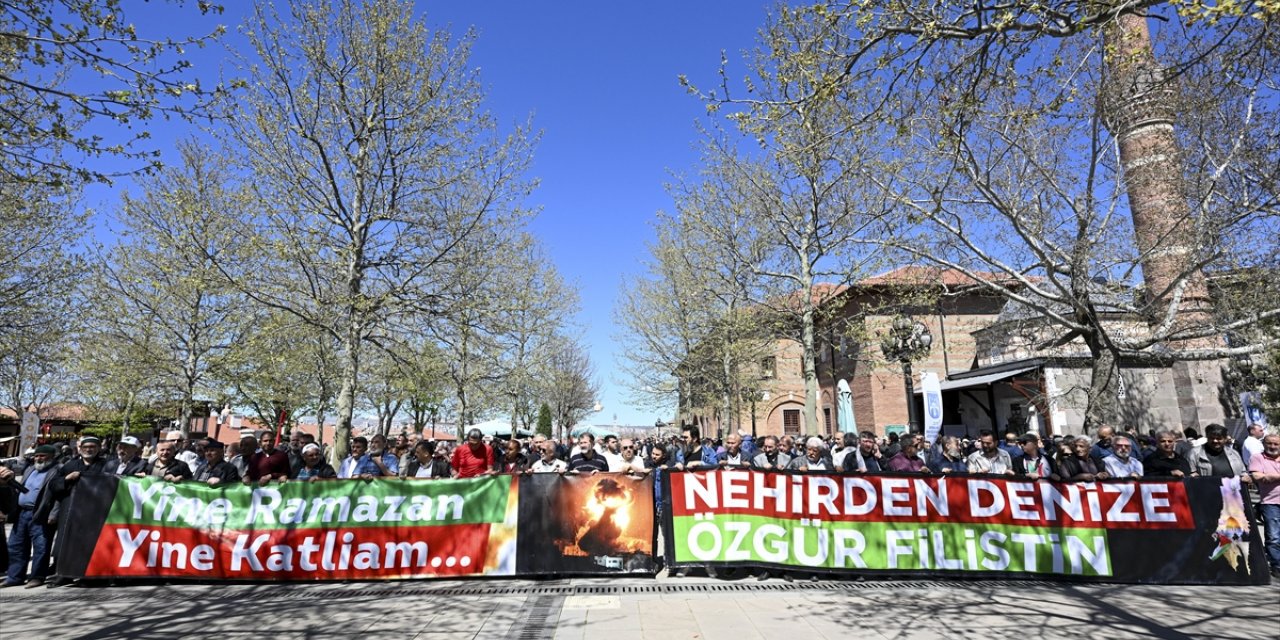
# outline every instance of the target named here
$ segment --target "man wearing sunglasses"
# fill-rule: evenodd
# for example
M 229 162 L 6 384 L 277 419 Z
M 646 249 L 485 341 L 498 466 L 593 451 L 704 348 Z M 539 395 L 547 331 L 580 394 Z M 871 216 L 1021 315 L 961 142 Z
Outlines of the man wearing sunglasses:
M 625 439 L 620 442 L 620 466 L 616 471 L 627 473 L 635 473 L 642 474 L 646 472 L 646 466 L 644 458 L 640 455 L 636 443 L 631 439 Z
M 1112 455 L 1103 458 L 1107 473 L 1114 478 L 1142 478 L 1144 473 L 1142 462 L 1133 455 L 1133 442 L 1128 436 L 1116 435 L 1111 438 L 1111 447 Z

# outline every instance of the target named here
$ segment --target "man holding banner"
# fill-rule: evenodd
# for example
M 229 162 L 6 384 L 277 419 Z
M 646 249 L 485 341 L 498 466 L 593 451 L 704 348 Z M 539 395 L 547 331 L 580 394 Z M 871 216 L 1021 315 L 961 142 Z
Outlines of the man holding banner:
M 1262 437 L 1263 451 L 1250 459 L 1249 471 L 1259 491 L 1261 498 L 1260 509 L 1266 532 L 1266 550 L 1273 577 L 1280 578 L 1280 434 L 1272 434 Z
M 31 563 L 29 588 L 42 585 L 49 572 L 53 527 L 35 517 L 38 504 L 58 472 L 53 459 L 56 452 L 51 445 L 42 445 L 35 450 L 34 463 L 26 468 L 20 478 L 16 478 L 13 472 L 5 467 L 0 467 L 0 507 L 14 525 L 6 547 L 8 559 L 3 587 L 18 586 L 28 582 L 28 559 Z M 0 543 L 5 540 L 0 534 Z
M 224 444 L 219 441 L 210 439 L 206 444 L 204 452 L 206 464 L 197 471 L 194 476 L 195 481 L 205 483 L 211 486 L 228 485 L 240 482 L 241 478 L 238 469 L 224 458 Z
M 1033 433 L 1025 433 L 1018 438 L 1021 450 L 1021 454 L 1012 460 L 1014 475 L 1036 479 L 1046 479 L 1059 480 L 1060 478 L 1050 458 L 1041 451 L 1039 437 Z
M 1013 473 L 1011 456 L 998 446 L 994 434 L 991 430 L 984 429 L 979 432 L 979 441 L 980 449 L 974 452 L 967 458 L 966 463 L 969 473 L 1009 474 Z

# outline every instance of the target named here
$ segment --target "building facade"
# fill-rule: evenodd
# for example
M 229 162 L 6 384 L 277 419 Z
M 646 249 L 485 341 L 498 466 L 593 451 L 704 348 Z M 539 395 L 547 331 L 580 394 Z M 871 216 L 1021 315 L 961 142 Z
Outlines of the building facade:
M 678 417 L 682 422 L 699 425 L 703 433 L 714 437 L 738 429 L 761 435 L 828 435 L 843 431 L 838 423 L 838 382 L 846 379 L 850 385 L 855 429 L 880 434 L 906 430 L 909 420 L 908 397 L 901 364 L 886 361 L 878 344 L 900 315 L 923 324 L 933 339 L 929 352 L 913 364 L 911 401 L 921 405 L 920 375 L 935 372 L 942 384 L 944 433 L 974 436 L 982 429 L 1017 432 L 1036 431 L 1048 436 L 1083 432 L 1086 392 L 1090 384 L 1091 361 L 1083 343 L 1077 340 L 1049 349 L 1038 349 L 1051 327 L 1028 316 L 958 272 L 921 267 L 904 267 L 833 290 L 823 303 L 825 321 L 819 326 L 816 365 L 818 387 L 817 424 L 805 424 L 802 347 L 796 340 L 778 339 L 760 363 L 759 392 L 740 405 L 739 415 L 722 420 L 722 408 L 696 406 Z M 1230 402 L 1220 400 L 1221 362 L 1196 363 L 1207 375 L 1178 380 L 1187 363 L 1120 362 L 1119 423 L 1133 430 L 1194 427 L 1199 430 L 1215 421 L 1239 429 L 1240 421 Z M 1107 320 L 1118 331 L 1142 331 L 1142 321 L 1118 316 Z

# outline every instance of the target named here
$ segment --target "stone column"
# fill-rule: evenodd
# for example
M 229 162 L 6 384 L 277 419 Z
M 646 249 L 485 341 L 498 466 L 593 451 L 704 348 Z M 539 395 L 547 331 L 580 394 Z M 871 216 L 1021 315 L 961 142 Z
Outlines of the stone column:
M 1201 327 L 1210 324 L 1212 312 L 1204 273 L 1192 267 L 1198 252 L 1196 226 L 1184 189 L 1182 156 L 1175 136 L 1176 107 L 1173 89 L 1153 54 L 1146 17 L 1130 14 L 1121 16 L 1105 32 L 1107 79 L 1104 89 L 1104 114 L 1107 126 L 1117 139 L 1121 164 L 1145 283 L 1156 313 L 1148 320 L 1157 325 L 1171 302 L 1171 289 L 1178 278 L 1185 278 L 1185 288 L 1174 327 Z M 1222 379 L 1220 362 L 1178 362 L 1173 367 L 1182 424 L 1199 428 L 1222 420 L 1223 412 L 1218 396 Z M 1222 346 L 1220 339 L 1212 338 L 1169 344 L 1172 349 Z

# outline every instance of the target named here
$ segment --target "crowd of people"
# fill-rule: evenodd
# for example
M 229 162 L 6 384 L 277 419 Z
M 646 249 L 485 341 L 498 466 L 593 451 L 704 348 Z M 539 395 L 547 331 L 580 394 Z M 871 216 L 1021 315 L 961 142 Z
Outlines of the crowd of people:
M 177 433 L 150 446 L 129 435 L 118 440 L 111 456 L 97 437 L 81 437 L 73 450 L 70 443 L 40 445 L 10 466 L 0 466 L 0 511 L 11 526 L 7 544 L 0 540 L 0 565 L 8 567 L 1 587 L 41 586 L 49 579 L 59 509 L 83 475 L 152 477 L 171 482 L 201 482 L 211 486 L 347 479 L 410 478 L 468 478 L 491 474 L 576 473 L 654 474 L 655 495 L 660 497 L 663 473 L 728 467 L 830 473 L 992 474 L 1072 482 L 1133 478 L 1235 477 L 1256 492 L 1265 533 L 1267 558 L 1273 575 L 1280 578 L 1280 433 L 1264 433 L 1264 426 L 1254 424 L 1245 439 L 1233 446 L 1223 425 L 1208 425 L 1203 438 L 1193 429 L 1132 434 L 1104 425 L 1093 436 L 1056 436 L 1048 440 L 1035 433 L 997 435 L 984 429 L 975 439 L 946 435 L 927 443 L 921 434 L 891 434 L 883 439 L 868 431 L 823 437 L 766 436 L 758 440 L 741 431 L 716 440 L 702 437 L 697 426 L 685 426 L 678 437 L 631 439 L 608 435 L 598 440 L 590 433 L 558 440 L 544 437 L 496 439 L 472 429 L 461 442 L 427 439 L 401 433 L 393 442 L 385 435 L 351 438 L 348 455 L 335 466 L 327 462 L 327 452 L 311 435 L 295 430 L 281 443 L 274 431 L 246 432 L 231 446 L 209 438 L 185 440 Z

